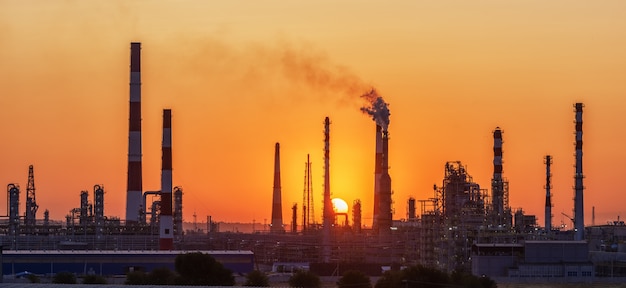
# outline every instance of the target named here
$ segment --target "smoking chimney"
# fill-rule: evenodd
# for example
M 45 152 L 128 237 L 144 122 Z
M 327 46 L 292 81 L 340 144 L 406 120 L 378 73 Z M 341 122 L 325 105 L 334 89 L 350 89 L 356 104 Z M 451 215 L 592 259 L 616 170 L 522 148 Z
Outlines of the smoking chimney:
M 327 264 L 330 260 L 330 255 L 331 253 L 330 248 L 331 226 L 334 220 L 334 212 L 331 201 L 330 182 L 330 133 L 330 121 L 328 116 L 325 120 L 324 140 L 325 144 L 324 153 L 324 173 L 323 214 L 323 262 Z
M 128 224 L 137 223 L 140 219 L 139 215 L 142 208 L 142 142 L 141 133 L 141 76 L 140 69 L 141 43 L 132 42 L 131 45 L 130 85 L 129 138 L 127 187 L 126 220 Z
M 388 163 L 389 158 L 388 145 L 388 131 L 384 129 L 382 139 L 382 148 L 383 152 L 382 157 L 382 167 L 381 172 L 379 197 L 380 203 L 379 207 L 378 228 L 378 232 L 381 234 L 389 234 L 392 223 L 392 212 L 391 205 L 392 201 L 391 196 L 392 193 L 391 188 L 391 179 L 388 172 L 389 168 Z
M 583 107 L 583 103 L 577 103 L 574 105 L 576 114 L 575 119 L 575 129 L 576 133 L 575 152 L 576 161 L 575 168 L 575 201 L 574 214 L 575 236 L 575 240 L 584 240 L 584 209 L 583 192 L 584 188 L 583 184 L 583 180 L 582 155 L 583 157 L 582 147 L 583 143 L 582 138 L 582 127 L 583 123 L 582 119 Z
M 270 232 L 275 233 L 283 233 L 284 231 L 282 217 L 282 210 L 281 189 L 280 166 L 280 144 L 276 142 L 275 147 L 275 159 L 274 184 L 273 191 L 272 212 L 272 216 Z
M 375 146 L 376 144 L 375 165 L 374 201 L 373 222 L 372 226 L 375 231 L 378 227 L 378 223 L 380 200 L 380 180 L 382 173 L 382 159 L 383 155 L 382 140 L 382 127 L 378 124 L 376 125 Z
M 162 163 L 161 186 L 160 212 L 159 221 L 160 225 L 159 244 L 160 250 L 173 250 L 173 230 L 172 207 L 172 147 L 171 124 L 171 109 L 163 109 L 163 129 L 162 152 Z
M 552 163 L 552 159 L 551 155 L 546 155 L 544 162 L 546 165 L 546 183 L 544 187 L 546 191 L 545 210 L 545 230 L 548 235 L 551 231 L 552 218 L 551 207 L 552 207 L 551 200 L 551 176 L 550 168 Z

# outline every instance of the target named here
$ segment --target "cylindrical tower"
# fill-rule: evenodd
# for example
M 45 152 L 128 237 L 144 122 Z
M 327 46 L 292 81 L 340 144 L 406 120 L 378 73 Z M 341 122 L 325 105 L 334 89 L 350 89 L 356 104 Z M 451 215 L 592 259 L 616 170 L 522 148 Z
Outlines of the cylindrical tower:
M 577 103 L 574 105 L 576 114 L 575 119 L 575 156 L 576 160 L 575 169 L 575 199 L 574 216 L 575 236 L 575 240 L 584 240 L 584 209 L 583 192 L 584 188 L 583 183 L 583 165 L 582 161 L 583 153 L 582 149 L 583 143 L 582 138 L 583 134 L 582 127 L 583 123 L 582 119 L 583 107 L 583 103 Z
M 383 155 L 382 138 L 382 127 L 377 124 L 375 133 L 375 150 L 376 148 L 375 159 L 374 194 L 373 222 L 372 226 L 375 231 L 378 227 L 378 223 L 380 200 L 380 180 L 382 173 L 382 159 Z
M 95 231 L 96 236 L 99 240 L 101 238 L 104 232 L 104 190 L 103 185 L 94 185 L 94 209 Z
M 354 200 L 352 209 L 353 217 L 353 228 L 355 233 L 359 233 L 361 232 L 362 220 L 362 213 L 361 202 L 358 198 L 357 200 Z
M 407 215 L 408 220 L 412 220 L 416 219 L 416 202 L 415 198 L 411 197 L 408 200 L 407 204 L 408 208 Z
M 391 187 L 391 179 L 388 172 L 389 168 L 388 162 L 389 158 L 388 145 L 388 131 L 384 129 L 382 140 L 383 153 L 382 160 L 382 172 L 380 180 L 380 191 L 379 202 L 380 200 L 378 223 L 378 233 L 385 235 L 391 233 L 392 219 L 392 201 L 391 196 L 392 192 Z
M 331 252 L 330 242 L 331 244 L 331 227 L 334 220 L 334 213 L 331 200 L 330 181 L 330 122 L 329 117 L 325 117 L 324 144 L 324 182 L 323 205 L 323 240 L 322 247 L 323 245 L 322 261 L 327 264 L 330 260 Z
M 127 188 L 126 221 L 129 224 L 137 223 L 140 219 L 141 210 L 146 208 L 141 208 L 142 200 L 142 148 L 141 125 L 141 74 L 140 69 L 141 43 L 132 42 L 131 47 L 130 83 L 129 138 Z
M 173 250 L 173 230 L 172 207 L 172 144 L 171 121 L 171 109 L 163 109 L 163 129 L 162 152 L 162 168 L 161 183 L 160 216 L 159 224 L 160 222 L 159 244 L 160 250 Z
M 161 172 L 161 212 L 159 215 L 159 250 L 170 250 L 174 249 L 174 224 L 172 218 L 172 110 L 168 109 L 163 109 L 163 141 L 161 147 L 162 154 L 161 163 L 162 167 Z
M 282 217 L 282 209 L 281 188 L 280 165 L 280 144 L 277 142 L 275 145 L 275 152 L 274 175 L 273 193 L 272 208 L 272 218 L 271 223 L 270 232 L 275 233 L 283 233 L 284 231 Z
M 174 228 L 173 226 L 175 236 L 182 236 L 183 228 L 183 191 L 182 187 L 174 187 L 174 209 L 173 214 L 174 212 L 173 219 Z
M 291 233 L 296 234 L 297 232 L 297 203 L 294 203 L 292 206 L 292 218 L 291 229 Z
M 20 226 L 19 205 L 19 196 L 20 192 L 19 185 L 11 183 L 13 184 L 8 184 L 7 189 L 8 196 L 9 200 L 8 202 L 9 220 L 9 236 L 15 236 L 19 235 Z
M 494 153 L 493 164 L 492 193 L 492 200 L 493 212 L 497 222 L 496 224 L 500 225 L 505 224 L 501 221 L 504 211 L 504 194 L 502 174 L 503 170 L 502 161 L 502 153 L 503 155 L 502 146 L 502 131 L 497 126 L 493 133 L 494 142 L 493 151 Z
M 551 231 L 552 217 L 551 209 L 552 207 L 551 200 L 551 187 L 552 189 L 551 180 L 551 172 L 550 168 L 552 163 L 552 159 L 551 155 L 546 155 L 544 162 L 546 166 L 546 183 L 544 187 L 546 191 L 545 210 L 545 230 L 548 235 Z
M 88 192 L 87 190 L 83 190 L 80 194 L 80 207 L 79 224 L 85 228 L 84 226 L 86 226 L 89 220 L 88 219 L 89 215 L 88 210 L 89 212 Z

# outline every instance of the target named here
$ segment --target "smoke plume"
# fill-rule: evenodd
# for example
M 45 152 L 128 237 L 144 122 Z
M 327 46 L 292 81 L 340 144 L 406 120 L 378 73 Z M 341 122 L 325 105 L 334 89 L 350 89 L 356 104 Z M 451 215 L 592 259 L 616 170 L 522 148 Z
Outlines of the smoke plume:
M 382 127 L 383 131 L 387 131 L 390 122 L 389 118 L 390 112 L 388 108 L 388 104 L 383 100 L 382 96 L 379 95 L 375 89 L 371 89 L 371 91 L 360 96 L 364 99 L 369 103 L 369 106 L 363 107 L 361 109 L 362 112 L 370 115 L 377 124 Z

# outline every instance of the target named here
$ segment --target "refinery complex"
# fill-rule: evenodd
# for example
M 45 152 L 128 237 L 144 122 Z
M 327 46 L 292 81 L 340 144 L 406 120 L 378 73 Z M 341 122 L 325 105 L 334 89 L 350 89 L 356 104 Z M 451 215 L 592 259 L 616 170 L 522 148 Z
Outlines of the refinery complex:
M 101 183 L 94 185 L 92 191 L 82 191 L 76 202 L 78 207 L 70 210 L 64 221 L 51 221 L 47 210 L 38 219 L 34 167 L 29 166 L 26 190 L 14 183 L 7 184 L 7 215 L 0 220 L 0 238 L 4 253 L 3 274 L 15 273 L 37 260 L 23 260 L 27 257 L 44 257 L 45 253 L 28 253 L 24 251 L 57 251 L 60 263 L 74 256 L 69 251 L 95 251 L 141 258 L 139 251 L 150 251 L 155 255 L 172 255 L 171 251 L 221 251 L 223 261 L 233 261 L 240 266 L 228 266 L 242 273 L 261 267 L 276 272 L 309 269 L 321 275 L 341 275 L 345 270 L 358 269 L 372 275 L 380 275 L 384 267 L 399 267 L 419 264 L 449 271 L 461 271 L 513 281 L 517 279 L 534 279 L 581 282 L 595 281 L 604 277 L 626 277 L 626 226 L 618 221 L 610 225 L 584 225 L 583 125 L 583 103 L 574 103 L 574 153 L 575 157 L 573 230 L 563 230 L 552 226 L 551 155 L 545 155 L 545 223 L 538 224 L 535 215 L 528 215 L 521 209 L 512 209 L 509 203 L 509 184 L 503 169 L 503 129 L 496 127 L 491 133 L 493 137 L 493 174 L 490 186 L 482 186 L 474 181 L 466 166 L 460 160 L 442 163 L 442 183 L 434 185 L 431 198 L 424 199 L 392 199 L 392 178 L 389 172 L 389 112 L 387 103 L 373 89 L 361 96 L 371 104 L 361 110 L 375 120 L 372 126 L 375 169 L 373 183 L 373 222 L 365 224 L 362 218 L 362 201 L 355 200 L 347 213 L 333 209 L 330 177 L 331 141 L 331 118 L 321 116 L 324 121 L 324 170 L 323 199 L 315 199 L 311 186 L 311 165 L 307 155 L 302 203 L 293 205 L 289 216 L 283 215 L 280 160 L 280 143 L 274 143 L 274 183 L 271 198 L 271 222 L 268 230 L 249 233 L 223 232 L 210 221 L 205 231 L 183 229 L 183 189 L 172 184 L 172 114 L 177 112 L 163 108 L 161 190 L 144 192 L 142 182 L 141 63 L 141 43 L 133 42 L 131 46 L 130 69 L 130 101 L 126 212 L 123 218 L 105 216 L 105 186 Z M 97 261 L 116 261 L 120 269 L 98 270 L 98 262 L 92 262 L 98 274 L 122 274 L 130 268 L 152 269 L 125 259 L 106 256 Z M 394 205 L 405 202 L 408 208 L 407 219 L 393 219 Z M 322 212 L 322 223 L 315 222 L 315 213 Z M 21 211 L 21 195 L 25 194 L 25 210 Z M 45 269 L 52 269 L 50 265 L 38 265 Z M 43 274 L 55 271 L 38 271 Z M 77 269 L 87 269 L 85 264 Z

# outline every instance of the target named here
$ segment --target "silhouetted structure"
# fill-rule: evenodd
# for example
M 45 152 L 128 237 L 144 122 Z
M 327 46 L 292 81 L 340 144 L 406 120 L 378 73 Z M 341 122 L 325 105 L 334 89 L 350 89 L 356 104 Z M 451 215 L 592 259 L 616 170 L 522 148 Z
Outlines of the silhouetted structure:
M 135 223 L 140 221 L 140 215 L 146 207 L 141 207 L 142 199 L 142 147 L 141 122 L 141 43 L 133 42 L 131 46 L 130 85 L 129 136 L 128 169 L 126 216 L 126 222 L 130 224 Z
M 172 166 L 172 146 L 171 111 L 170 109 L 163 109 L 163 116 L 162 164 L 161 179 L 161 191 L 159 223 L 160 223 L 159 244 L 160 250 L 173 250 L 173 234 L 174 230 L 173 226 L 172 209 L 172 189 L 173 185 Z
M 270 231 L 273 233 L 284 233 L 284 230 L 282 216 L 282 209 L 281 188 L 280 165 L 280 144 L 276 142 L 275 147 L 274 175 L 274 180 L 272 206 L 272 215 Z

